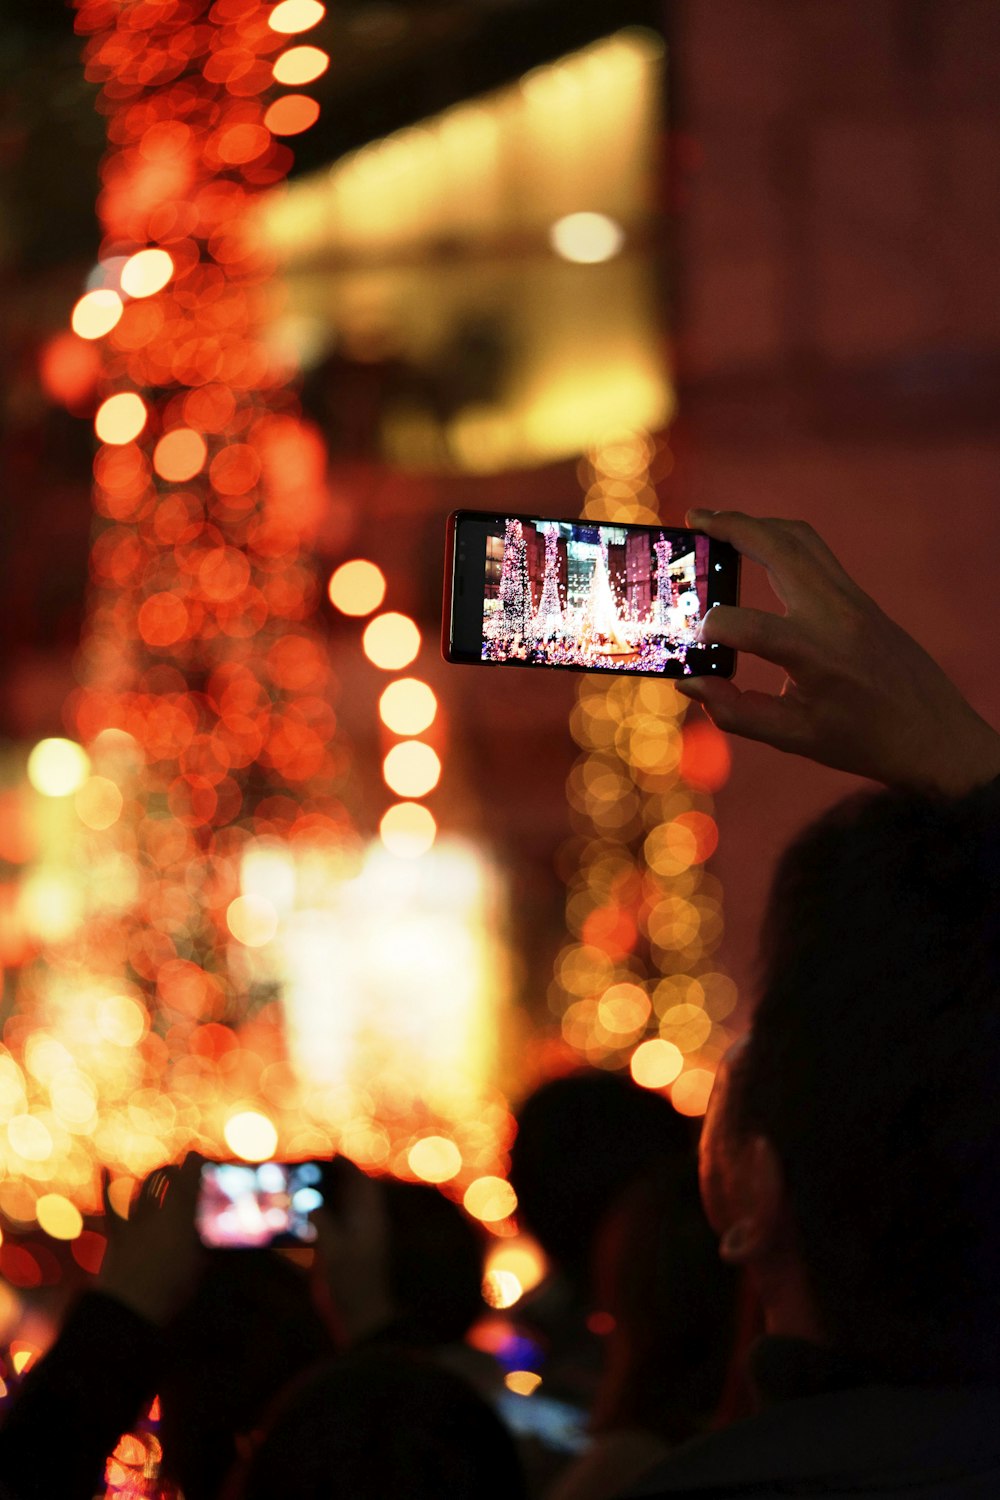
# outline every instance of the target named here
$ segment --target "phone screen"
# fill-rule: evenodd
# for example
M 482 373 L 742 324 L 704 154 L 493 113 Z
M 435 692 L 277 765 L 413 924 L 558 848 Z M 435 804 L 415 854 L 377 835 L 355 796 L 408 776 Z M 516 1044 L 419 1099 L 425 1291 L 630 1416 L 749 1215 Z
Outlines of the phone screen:
M 697 629 L 708 610 L 718 603 L 736 603 L 740 560 L 734 549 L 689 529 L 514 516 L 461 511 L 450 517 L 448 574 L 443 637 L 444 653 L 448 660 L 674 677 L 698 675 L 732 676 L 736 654 L 728 648 L 700 644 Z
M 321 1168 L 316 1162 L 285 1163 L 270 1161 L 258 1164 L 230 1162 L 207 1162 L 202 1166 L 199 1198 L 196 1213 L 196 1226 L 203 1244 L 218 1248 L 254 1248 L 308 1244 L 315 1240 L 315 1231 L 308 1214 L 322 1205 Z

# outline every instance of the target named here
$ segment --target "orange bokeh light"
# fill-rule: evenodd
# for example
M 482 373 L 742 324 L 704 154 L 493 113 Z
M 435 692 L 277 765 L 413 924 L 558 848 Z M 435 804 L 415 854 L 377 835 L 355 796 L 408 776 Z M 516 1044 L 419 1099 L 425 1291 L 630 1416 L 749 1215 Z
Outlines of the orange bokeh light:
M 147 408 L 141 397 L 136 392 L 121 392 L 107 398 L 98 409 L 94 422 L 97 438 L 107 444 L 118 446 L 130 443 L 143 431 L 147 420 Z
M 309 96 L 301 94 L 289 94 L 273 102 L 265 113 L 264 126 L 275 135 L 286 136 L 299 134 L 310 128 L 318 119 L 320 111 L 319 104 Z
M 328 592 L 330 600 L 342 613 L 353 616 L 364 616 L 377 609 L 384 599 L 386 588 L 386 580 L 381 570 L 372 562 L 362 559 L 355 559 L 340 565 L 329 579 Z
M 429 746 L 419 741 L 407 741 L 393 747 L 386 756 L 383 763 L 383 776 L 388 786 L 399 795 L 410 798 L 425 796 L 436 787 L 441 775 L 441 762 L 435 751 Z
M 303 45 L 288 49 L 275 60 L 272 71 L 275 81 L 285 86 L 300 86 L 314 81 L 325 73 L 330 63 L 330 56 L 321 49 L 313 46 Z
M 82 339 L 95 340 L 110 332 L 120 320 L 123 310 L 122 300 L 116 291 L 109 289 L 97 289 L 83 295 L 74 306 L 71 316 L 72 331 Z
M 271 29 L 281 34 L 296 34 L 310 29 L 319 23 L 325 15 L 325 5 L 319 0 L 281 0 L 268 14 L 268 24 Z
M 714 1083 L 714 1075 L 710 1070 L 702 1068 L 694 1068 L 678 1077 L 671 1090 L 671 1102 L 679 1113 L 689 1116 L 702 1116 L 706 1111 Z
M 191 479 L 202 469 L 207 455 L 207 446 L 201 434 L 190 428 L 178 428 L 164 435 L 157 444 L 153 454 L 153 468 L 165 481 L 182 483 Z
M 375 617 L 365 630 L 363 637 L 363 649 L 374 665 L 388 671 L 398 670 L 410 664 L 419 653 L 421 641 L 420 632 L 412 619 L 400 613 L 388 612 Z

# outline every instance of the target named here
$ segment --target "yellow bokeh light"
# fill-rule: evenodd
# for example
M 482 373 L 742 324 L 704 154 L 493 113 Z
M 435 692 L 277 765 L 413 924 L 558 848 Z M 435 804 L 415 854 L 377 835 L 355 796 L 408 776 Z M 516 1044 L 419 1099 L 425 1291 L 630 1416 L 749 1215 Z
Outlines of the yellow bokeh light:
M 675 1082 L 671 1091 L 671 1101 L 678 1112 L 690 1116 L 702 1116 L 706 1111 L 714 1082 L 714 1074 L 708 1069 L 695 1068 L 683 1073 Z
M 542 1377 L 538 1373 L 527 1370 L 514 1370 L 505 1375 L 504 1382 L 507 1389 L 516 1394 L 527 1397 L 533 1394 L 542 1384 Z
M 675 1045 L 683 1054 L 695 1051 L 707 1041 L 712 1029 L 712 1021 L 703 1008 L 690 1003 L 682 1003 L 671 1006 L 663 1015 L 660 1027 L 661 1036 Z
M 386 811 L 380 823 L 380 838 L 390 853 L 403 858 L 417 858 L 431 848 L 435 840 L 437 828 L 436 821 L 428 809 L 417 803 L 407 801 L 395 804 Z
M 70 1241 L 79 1237 L 84 1227 L 81 1213 L 67 1198 L 55 1193 L 48 1193 L 39 1197 L 36 1206 L 37 1221 L 41 1229 L 51 1237 L 59 1240 Z
M 542 1250 L 531 1237 L 524 1235 L 512 1240 L 506 1240 L 492 1248 L 488 1256 L 486 1267 L 487 1273 L 513 1275 L 522 1291 L 527 1293 L 541 1282 L 546 1272 L 546 1261 Z
M 28 1114 L 20 1114 L 12 1118 L 7 1125 L 8 1140 L 11 1151 L 23 1160 L 33 1162 L 47 1161 L 53 1154 L 53 1143 L 51 1133 L 42 1121 Z
M 272 70 L 275 81 L 283 85 L 300 86 L 313 81 L 323 75 L 329 67 L 330 59 L 329 55 L 321 49 L 311 45 L 304 45 L 291 48 L 284 52 L 276 59 Z
M 58 942 L 66 938 L 78 928 L 84 917 L 85 904 L 82 888 L 69 873 L 42 867 L 33 871 L 21 885 L 18 904 L 22 920 L 27 931 L 45 941 Z
M 658 1038 L 641 1043 L 632 1056 L 630 1066 L 633 1079 L 640 1086 L 650 1089 L 660 1089 L 669 1085 L 678 1077 L 683 1067 L 683 1055 L 673 1043 Z
M 235 1156 L 247 1161 L 264 1161 L 274 1156 L 278 1141 L 277 1129 L 269 1117 L 257 1111 L 247 1110 L 231 1116 L 226 1123 L 223 1133 L 226 1143 Z
M 122 269 L 120 281 L 123 291 L 132 298 L 139 299 L 153 295 L 167 285 L 174 271 L 174 264 L 169 252 L 159 248 L 148 248 L 140 251 L 130 257 Z
M 106 288 L 91 291 L 82 296 L 74 306 L 71 316 L 72 330 L 81 338 L 92 341 L 103 336 L 116 326 L 122 315 L 124 304 L 116 291 Z
M 487 1270 L 484 1276 L 482 1286 L 482 1295 L 488 1305 L 497 1310 L 505 1310 L 513 1306 L 520 1300 L 524 1290 L 517 1276 L 512 1271 L 502 1270 Z
M 226 921 L 232 935 L 246 947 L 262 947 L 274 939 L 278 926 L 278 914 L 272 902 L 263 896 L 248 894 L 234 899 L 227 908 Z
M 95 1029 L 103 1039 L 121 1047 L 132 1047 L 140 1040 L 146 1030 L 146 1013 L 136 1000 L 124 995 L 105 996 L 98 1002 L 95 1018 Z
M 110 445 L 120 446 L 130 443 L 142 432 L 147 420 L 147 409 L 141 397 L 135 392 L 121 392 L 107 398 L 98 409 L 94 421 L 95 432 L 99 440 Z
M 119 819 L 123 806 L 122 793 L 114 782 L 103 776 L 91 776 L 77 789 L 74 803 L 78 817 L 85 826 L 95 831 L 102 831 L 110 827 Z
M 331 601 L 342 613 L 357 617 L 369 614 L 380 606 L 386 591 L 386 580 L 381 570 L 373 563 L 364 559 L 354 559 L 339 566 L 330 578 L 328 592 Z
M 383 763 L 383 776 L 388 786 L 400 796 L 412 798 L 427 795 L 439 782 L 441 771 L 441 762 L 435 751 L 429 746 L 419 741 L 407 741 L 392 748 L 387 754 Z
M 28 757 L 27 770 L 29 780 L 34 788 L 45 796 L 60 797 L 71 795 L 82 787 L 90 774 L 89 758 L 81 746 L 69 739 L 55 737 L 44 739 L 37 743 Z
M 506 1218 L 515 1212 L 517 1205 L 517 1197 L 510 1183 L 500 1177 L 488 1175 L 478 1178 L 471 1183 L 464 1194 L 463 1203 L 467 1212 L 473 1217 L 487 1223 L 493 1223 Z
M 551 226 L 549 236 L 551 246 L 561 258 L 579 264 L 597 264 L 611 259 L 622 249 L 625 239 L 624 230 L 616 221 L 604 214 L 592 212 L 578 212 L 564 216 Z
M 451 1180 L 461 1171 L 462 1159 L 458 1147 L 454 1142 L 443 1136 L 434 1135 L 423 1138 L 415 1143 L 408 1152 L 407 1161 L 412 1172 L 424 1182 L 439 1183 Z
M 598 1006 L 598 1019 L 607 1032 L 617 1035 L 631 1035 L 644 1027 L 651 1013 L 651 1005 L 648 995 L 637 984 L 624 983 L 613 986 L 602 996 Z
M 437 699 L 432 689 L 425 683 L 415 678 L 402 678 L 392 683 L 384 690 L 379 701 L 379 712 L 383 722 L 393 732 L 403 735 L 421 734 L 434 720 L 437 710 Z
M 419 653 L 421 641 L 420 632 L 412 619 L 400 613 L 388 612 L 375 617 L 366 628 L 363 637 L 363 649 L 373 664 L 384 670 L 395 671 L 409 665 Z
M 281 34 L 296 34 L 310 29 L 319 23 L 325 14 L 325 5 L 318 0 L 281 0 L 268 14 L 268 24 L 272 30 Z

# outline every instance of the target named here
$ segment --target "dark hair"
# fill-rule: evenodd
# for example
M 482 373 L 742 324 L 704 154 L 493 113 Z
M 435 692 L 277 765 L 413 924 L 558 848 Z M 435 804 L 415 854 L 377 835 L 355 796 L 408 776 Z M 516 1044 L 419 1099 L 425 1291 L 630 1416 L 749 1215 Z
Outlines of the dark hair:
M 617 1196 L 651 1164 L 667 1159 L 691 1159 L 694 1147 L 690 1126 L 662 1096 L 636 1086 L 628 1076 L 595 1069 L 577 1072 L 545 1083 L 525 1101 L 518 1113 L 518 1131 L 511 1152 L 511 1181 L 518 1196 L 521 1218 L 552 1260 L 572 1275 L 583 1279 L 588 1272 L 597 1226 Z
M 1000 788 L 990 787 L 957 800 L 884 793 L 852 800 L 823 817 L 787 851 L 776 874 L 765 931 L 763 992 L 734 1099 L 734 1124 L 766 1133 L 782 1162 L 803 1261 L 824 1330 L 832 1342 L 877 1377 L 908 1381 L 996 1382 L 1000 1375 L 1000 1113 L 996 1105 L 1000 1060 Z
M 242 1500 L 272 1500 L 285 1494 L 299 1500 L 381 1500 L 398 1496 L 413 1500 L 524 1500 L 527 1491 L 513 1440 L 492 1409 L 463 1379 L 426 1358 L 395 1350 L 368 1350 L 345 1356 L 302 1381 L 286 1396 L 250 1465 L 239 1494 Z
M 437 1345 L 460 1341 L 485 1308 L 482 1297 L 483 1246 L 479 1233 L 462 1209 L 433 1187 L 387 1179 L 382 1182 L 388 1225 L 388 1272 L 393 1302 L 400 1314 L 392 1329 L 394 1339 L 418 1345 Z

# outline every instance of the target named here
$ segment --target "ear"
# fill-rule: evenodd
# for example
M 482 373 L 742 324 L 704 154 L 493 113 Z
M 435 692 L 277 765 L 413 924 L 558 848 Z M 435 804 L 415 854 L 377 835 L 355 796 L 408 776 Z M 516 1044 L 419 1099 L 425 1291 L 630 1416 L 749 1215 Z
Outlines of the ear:
M 735 1146 L 730 1166 L 729 1199 L 727 1221 L 720 1234 L 719 1255 L 726 1262 L 733 1265 L 748 1264 L 768 1255 L 778 1248 L 784 1220 L 785 1198 L 784 1176 L 778 1156 L 769 1140 L 760 1134 L 749 1136 Z

